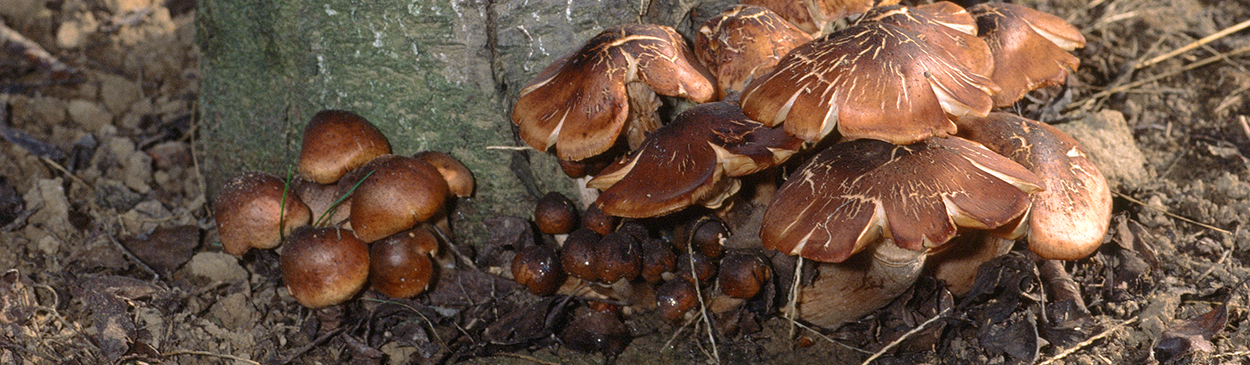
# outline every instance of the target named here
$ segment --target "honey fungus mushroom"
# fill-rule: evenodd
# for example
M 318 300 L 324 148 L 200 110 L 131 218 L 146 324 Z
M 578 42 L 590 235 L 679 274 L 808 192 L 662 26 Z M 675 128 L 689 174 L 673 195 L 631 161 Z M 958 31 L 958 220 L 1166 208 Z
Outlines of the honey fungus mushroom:
M 1029 250 L 1046 259 L 1074 260 L 1083 258 L 1093 253 L 1102 243 L 1110 222 L 1112 199 L 1105 177 L 1086 157 L 1078 142 L 1060 130 L 1048 124 L 1006 113 L 992 113 L 985 118 L 969 117 L 959 118 L 960 135 L 984 144 L 988 148 L 1012 159 L 1038 175 L 1044 190 L 1031 195 L 1032 207 L 1010 238 L 1028 235 Z
M 816 34 L 820 33 L 826 28 L 826 24 L 850 15 L 861 14 L 876 6 L 892 5 L 898 3 L 898 0 L 761 0 L 746 0 L 744 3 L 768 8 L 807 33 Z
M 769 127 L 783 124 L 788 133 L 810 142 L 818 141 L 836 129 L 844 139 L 872 138 L 899 144 L 910 144 L 929 137 L 951 135 L 957 128 L 949 116 L 975 115 L 984 116 L 993 106 L 991 96 L 999 89 L 987 76 L 992 70 L 988 47 L 976 34 L 975 21 L 965 10 L 947 1 L 912 8 L 897 6 L 879 7 L 863 15 L 863 19 L 854 25 L 794 49 L 779 63 L 773 72 L 748 84 L 741 98 L 741 106 L 747 116 Z
M 885 304 L 908 287 L 919 273 L 927 251 L 939 247 L 955 236 L 959 228 L 992 229 L 1011 223 L 1029 208 L 1029 194 L 1040 189 L 1038 177 L 1018 164 L 975 143 L 956 137 L 942 137 L 904 146 L 873 140 L 857 140 L 836 144 L 818 154 L 793 173 L 781 187 L 765 213 L 760 234 L 764 247 L 821 262 L 817 282 L 799 292 L 797 308 L 799 317 L 818 325 L 832 327 L 860 316 Z
M 217 223 L 223 251 L 236 256 L 241 256 L 252 248 L 271 249 L 280 245 L 284 236 L 300 225 L 307 225 L 312 217 L 309 209 L 281 178 L 258 171 L 250 171 L 239 175 L 226 182 L 214 202 L 214 217 Z
M 798 150 L 801 141 L 779 130 L 767 128 L 747 118 L 736 104 L 716 102 L 698 105 L 679 114 L 673 122 L 650 134 L 642 145 L 628 157 L 613 164 L 588 183 L 588 187 L 604 189 L 594 204 L 611 216 L 637 218 L 654 217 L 674 212 L 695 204 L 716 208 L 723 200 L 737 191 L 739 184 L 737 180 L 727 178 L 747 175 L 782 163 Z
M 979 36 L 988 44 L 993 60 L 994 70 L 990 77 L 1000 88 L 999 92 L 993 95 L 995 105 L 1001 107 L 1009 106 L 1022 98 L 1027 92 L 1040 88 L 1064 83 L 1070 71 L 1079 67 L 1079 59 L 1068 52 L 1085 46 L 1085 39 L 1079 30 L 1059 17 L 1017 5 L 1005 3 L 982 3 L 967 9 L 977 22 Z
M 304 130 L 298 164 L 298 168 L 301 174 L 320 184 L 333 184 L 351 170 L 361 166 L 379 156 L 391 153 L 391 147 L 385 135 L 375 126 L 363 117 L 352 112 L 340 110 L 324 110 L 314 115 Z
M 660 104 L 656 94 L 687 98 L 697 102 L 709 102 L 716 96 L 712 76 L 698 63 L 682 37 L 670 27 L 651 24 L 626 24 L 607 29 L 578 48 L 553 62 L 522 89 L 513 110 L 512 119 L 519 128 L 520 137 L 530 146 L 540 151 L 546 151 L 554 146 L 558 159 L 574 161 L 583 160 L 608 151 L 623 134 L 632 147 L 640 144 L 646 132 L 654 131 L 661 124 L 655 112 Z
M 811 41 L 812 37 L 767 8 L 749 5 L 738 5 L 730 8 L 705 22 L 699 29 L 695 38 L 694 52 L 700 62 L 714 75 L 718 85 L 717 92 L 718 99 L 724 99 L 728 94 L 740 94 L 746 83 L 771 71 L 786 53 L 794 48 Z
M 306 307 L 316 309 L 338 304 L 347 301 L 364 287 L 368 279 L 370 267 L 369 248 L 349 230 L 331 227 L 311 227 L 305 226 L 293 231 L 281 248 L 280 268 L 283 281 L 291 295 L 301 304 Z
M 424 292 L 433 280 L 436 270 L 430 256 L 437 254 L 439 245 L 437 237 L 431 232 L 432 226 L 422 224 L 402 232 L 387 237 L 372 243 L 369 248 L 369 281 L 375 290 L 393 298 L 409 298 Z
M 408 229 L 420 222 L 425 222 L 441 213 L 445 202 L 449 196 L 449 189 L 443 177 L 435 167 L 419 159 L 396 155 L 385 155 L 375 159 L 360 168 L 369 175 L 361 182 L 352 196 L 352 206 L 349 219 L 352 228 L 363 242 L 372 242 Z

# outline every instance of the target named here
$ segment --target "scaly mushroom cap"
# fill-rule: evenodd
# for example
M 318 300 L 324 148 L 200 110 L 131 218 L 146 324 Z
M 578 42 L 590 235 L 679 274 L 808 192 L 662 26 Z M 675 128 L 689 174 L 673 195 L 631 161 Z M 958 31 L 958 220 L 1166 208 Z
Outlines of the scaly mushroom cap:
M 594 204 L 611 216 L 638 218 L 652 217 L 670 213 L 697 203 L 715 207 L 728 195 L 736 191 L 736 179 L 727 191 L 721 178 L 747 175 L 783 162 L 799 148 L 801 141 L 779 130 L 766 128 L 746 117 L 738 106 L 730 103 L 718 102 L 698 105 L 678 115 L 674 121 L 649 135 L 643 145 L 630 156 L 608 167 L 598 176 L 588 182 L 587 186 L 604 190 Z
M 986 118 L 965 117 L 958 120 L 960 135 L 983 144 L 988 148 L 1014 160 L 1038 175 L 1044 191 L 1033 194 L 1027 224 L 1022 224 L 1016 235 L 1027 233 L 1030 250 L 1047 259 L 1075 260 L 1086 257 L 1099 247 L 1109 226 L 1112 207 L 1112 198 L 1105 178 L 1088 159 L 1075 140 L 1060 130 L 1047 124 L 1006 113 L 992 113 Z
M 744 4 L 763 6 L 775 12 L 807 33 L 816 34 L 822 31 L 827 23 L 847 16 L 864 13 L 875 6 L 881 6 L 898 4 L 898 0 L 802 0 L 798 1 L 792 0 L 745 0 Z
M 943 244 L 955 235 L 958 227 L 990 229 L 1012 222 L 1029 208 L 1029 193 L 1039 190 L 1039 178 L 1018 164 L 975 143 L 955 137 L 929 139 L 913 145 L 900 146 L 874 140 L 855 140 L 834 145 L 815 156 L 787 179 L 766 211 L 760 234 L 764 247 L 822 262 L 840 262 L 881 238 L 891 239 L 900 247 L 921 251 Z
M 281 178 L 258 171 L 248 171 L 233 178 L 223 185 L 215 203 L 215 219 L 224 252 L 240 257 L 252 248 L 271 249 L 282 243 L 282 237 L 298 226 L 308 224 L 311 218 L 311 212 L 295 193 L 294 189 L 288 189 Z
M 700 62 L 714 74 L 718 84 L 718 98 L 723 99 L 729 94 L 741 92 L 746 83 L 771 71 L 788 51 L 812 40 L 811 36 L 767 8 L 748 5 L 739 5 L 730 8 L 705 22 L 699 29 L 695 39 L 694 51 Z
M 554 145 L 558 158 L 566 160 L 581 160 L 607 151 L 622 133 L 629 114 L 632 94 L 627 94 L 627 85 L 634 83 L 646 84 L 642 88 L 662 95 L 683 97 L 698 102 L 709 102 L 715 97 L 715 90 L 710 73 L 698 63 L 682 37 L 671 28 L 652 24 L 627 24 L 608 29 L 591 39 L 579 49 L 556 60 L 521 90 L 512 115 L 513 122 L 520 127 L 520 137 L 533 148 L 544 151 Z M 632 111 L 632 113 L 654 113 L 654 109 L 649 111 Z M 640 135 L 651 127 L 643 126 L 644 131 L 632 132 Z
M 358 167 L 377 157 L 392 152 L 387 138 L 375 126 L 364 118 L 354 113 L 340 110 L 325 110 L 316 114 L 305 127 L 298 164 L 299 173 L 321 184 L 333 184 L 349 171 Z
M 1059 17 L 1018 5 L 1003 3 L 982 3 L 967 9 L 976 19 L 980 37 L 989 45 L 995 67 L 991 78 L 1002 89 L 992 97 L 997 107 L 1009 106 L 1019 100 L 1029 91 L 1048 86 L 1064 84 L 1070 70 L 1075 70 L 1079 65 L 1079 59 L 1067 52 L 1085 46 L 1085 39 L 1079 30 Z
M 894 6 L 876 9 L 864 16 L 864 21 L 794 49 L 777 66 L 773 72 L 748 84 L 741 98 L 741 105 L 747 116 L 770 127 L 783 123 L 787 132 L 808 141 L 818 141 L 835 129 L 846 139 L 872 138 L 899 144 L 909 144 L 929 137 L 953 134 L 957 129 L 948 115 L 985 115 L 992 107 L 990 96 L 999 89 L 987 76 L 988 49 L 975 35 L 975 22 L 962 9 L 948 3 L 939 3 L 931 6 L 912 8 Z
M 395 155 L 387 155 L 378 158 L 361 167 L 362 172 L 373 171 L 359 186 L 352 196 L 352 206 L 349 218 L 351 226 L 362 241 L 368 243 L 411 228 L 417 223 L 429 220 L 441 211 L 449 192 L 446 182 L 436 168 L 418 159 Z

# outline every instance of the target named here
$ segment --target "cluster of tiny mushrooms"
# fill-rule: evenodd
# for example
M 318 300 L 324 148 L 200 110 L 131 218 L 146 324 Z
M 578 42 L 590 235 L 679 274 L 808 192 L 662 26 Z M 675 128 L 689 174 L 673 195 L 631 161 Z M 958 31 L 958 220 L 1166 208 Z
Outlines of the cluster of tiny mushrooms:
M 469 197 L 474 191 L 474 179 L 467 167 L 450 155 L 434 151 L 419 152 L 411 157 L 393 154 L 388 139 L 371 123 L 357 114 L 339 110 L 325 110 L 315 114 L 305 128 L 298 163 L 298 176 L 287 179 L 256 171 L 244 172 L 225 183 L 215 201 L 215 216 L 223 251 L 240 257 L 252 249 L 279 249 L 282 279 L 290 294 L 301 304 L 310 308 L 320 308 L 341 303 L 351 298 L 369 284 L 377 291 L 395 298 L 411 297 L 425 291 L 437 272 L 432 257 L 438 259 L 440 242 L 447 239 L 447 224 L 444 206 L 449 197 Z
M 541 242 L 519 249 L 512 266 L 513 278 L 537 294 L 568 293 L 590 286 L 627 301 L 644 298 L 668 320 L 686 319 L 721 266 L 715 289 L 733 298 L 751 299 L 774 277 L 764 249 L 818 262 L 815 282 L 797 289 L 787 313 L 817 326 L 836 327 L 889 303 L 925 271 L 944 281 L 956 295 L 969 290 L 977 265 L 1007 251 L 1020 238 L 1041 259 L 1075 260 L 1090 255 L 1102 242 L 1110 220 L 1111 200 L 1107 183 L 1072 138 L 1048 124 L 993 110 L 1013 105 L 1031 90 L 1062 84 L 1080 62 L 1068 52 L 1085 45 L 1080 31 L 1056 16 L 1012 4 L 986 3 L 964 8 L 946 1 L 906 8 L 893 0 L 755 0 L 728 9 L 700 26 L 692 47 L 673 28 L 646 23 L 611 27 L 547 66 L 521 91 L 511 116 L 522 140 L 536 150 L 553 152 L 565 173 L 599 192 L 578 221 L 577 205 L 555 192 L 540 200 L 533 218 L 538 229 L 557 238 L 559 247 Z M 329 110 L 317 114 L 305 128 L 297 178 L 287 180 L 259 172 L 244 173 L 222 187 L 215 214 L 224 251 L 240 256 L 252 248 L 280 248 L 282 278 L 295 300 L 314 309 L 344 302 L 369 283 L 378 291 L 394 297 L 412 297 L 425 290 L 437 269 L 430 259 L 446 236 L 445 200 L 473 193 L 472 173 L 448 154 L 426 151 L 411 157 L 392 155 L 387 139 L 365 119 L 349 112 Z M 744 227 L 730 227 L 719 218 L 748 175 L 755 175 L 753 198 L 768 206 Z M 670 216 L 698 204 L 713 213 L 658 235 L 640 219 Z M 663 123 L 660 94 L 699 103 Z M 620 312 L 610 299 L 593 305 L 589 316 Z M 842 29 L 825 33 L 837 21 L 856 14 Z M 793 155 L 808 159 L 800 164 L 785 164 Z
M 553 152 L 564 172 L 588 188 L 601 190 L 587 210 L 624 218 L 664 217 L 698 204 L 724 215 L 747 175 L 755 175 L 751 198 L 768 204 L 755 226 L 733 227 L 732 249 L 769 249 L 817 263 L 817 277 L 812 285 L 796 288 L 788 314 L 821 327 L 836 327 L 879 308 L 905 291 L 924 270 L 945 282 L 956 296 L 969 290 L 978 265 L 1009 250 L 1016 240 L 1027 240 L 1029 250 L 1042 259 L 1076 260 L 1091 255 L 1102 242 L 1110 221 L 1111 197 L 1105 180 L 1072 137 L 1047 124 L 994 109 L 1010 107 L 1031 90 L 1063 84 L 1080 62 L 1069 52 L 1085 45 L 1080 31 L 1056 16 L 1013 4 L 985 3 L 965 8 L 946 1 L 908 7 L 891 0 L 816 0 L 782 1 L 755 0 L 729 8 L 700 26 L 691 47 L 673 28 L 650 24 L 629 24 L 610 27 L 544 68 L 522 90 L 511 114 L 521 139 L 535 150 Z M 617 274 L 608 242 L 628 241 L 575 230 L 563 241 L 562 253 L 550 246 L 520 253 L 513 267 L 514 277 L 538 293 L 550 293 L 566 279 L 532 274 L 563 269 L 582 280 L 605 283 L 632 279 Z M 657 111 L 662 104 L 661 95 L 696 103 L 665 124 Z M 854 15 L 842 29 L 825 33 L 836 21 Z M 617 231 L 638 232 L 626 219 Z M 649 241 L 644 228 L 633 244 Z M 598 261 L 599 272 L 579 267 Z M 762 188 L 774 180 L 781 184 L 772 191 Z M 796 155 L 807 161 L 785 164 Z M 668 298 L 659 294 L 661 313 Z M 649 256 L 647 246 L 632 246 Z M 600 242 L 589 249 L 583 241 Z

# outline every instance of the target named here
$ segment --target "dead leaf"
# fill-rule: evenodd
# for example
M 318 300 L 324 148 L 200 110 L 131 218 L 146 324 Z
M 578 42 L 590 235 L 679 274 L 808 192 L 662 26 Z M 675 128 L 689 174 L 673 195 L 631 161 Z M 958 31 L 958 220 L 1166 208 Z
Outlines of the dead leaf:
M 201 233 L 198 227 L 191 225 L 184 225 L 173 227 L 158 227 L 151 234 L 144 236 L 137 236 L 123 237 L 120 242 L 138 258 L 162 275 L 167 277 L 173 272 L 190 260 L 201 241 Z
M 1155 359 L 1163 363 L 1184 358 L 1195 350 L 1211 353 L 1215 352 L 1215 346 L 1209 341 L 1224 328 L 1228 320 L 1228 310 L 1227 301 L 1202 315 L 1192 318 L 1173 327 L 1165 332 L 1153 349 Z

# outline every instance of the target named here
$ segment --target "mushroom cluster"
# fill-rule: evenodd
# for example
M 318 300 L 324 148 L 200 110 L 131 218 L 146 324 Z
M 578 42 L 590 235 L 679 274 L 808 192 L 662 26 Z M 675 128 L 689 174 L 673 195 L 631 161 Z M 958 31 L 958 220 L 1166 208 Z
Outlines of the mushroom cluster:
M 586 186 L 603 191 L 587 205 L 611 216 L 631 218 L 672 217 L 697 204 L 724 215 L 744 176 L 779 170 L 791 156 L 806 157 L 772 193 L 755 197 L 768 200 L 754 241 L 758 247 L 818 262 L 816 282 L 795 294 L 795 316 L 814 324 L 833 328 L 890 302 L 926 270 L 959 291 L 971 285 L 968 269 L 1010 248 L 1015 239 L 1028 239 L 1029 249 L 1044 259 L 1076 260 L 1092 253 L 1101 243 L 1110 220 L 1111 198 L 1105 181 L 1074 140 L 1051 126 L 993 109 L 1011 106 L 1032 90 L 1062 84 L 1080 62 L 1068 52 L 1085 45 L 1079 31 L 1058 17 L 1013 4 L 983 3 L 966 9 L 946 1 L 911 7 L 888 1 L 796 1 L 734 6 L 699 27 L 691 49 L 670 27 L 635 24 L 611 28 L 547 67 L 524 89 L 511 114 L 523 140 L 537 151 L 553 151 L 571 177 L 587 177 Z M 610 267 L 635 273 L 637 260 L 617 264 L 616 253 L 645 252 L 647 237 L 574 230 L 560 248 L 541 248 L 545 268 L 559 264 L 574 277 L 601 282 L 629 278 L 586 267 Z M 684 97 L 696 103 L 664 124 L 654 111 L 654 94 Z M 744 269 L 721 279 L 768 281 L 772 274 Z M 671 299 L 698 297 L 678 293 L 679 282 L 655 289 Z M 832 21 L 859 13 L 846 27 L 820 36 Z M 950 247 L 986 252 L 971 262 Z M 764 260 L 734 259 L 755 267 Z
M 722 242 L 730 236 L 729 226 L 714 215 L 701 215 L 673 220 L 672 226 L 628 218 L 610 221 L 605 231 L 590 226 L 606 227 L 593 223 L 598 210 L 590 207 L 580 218 L 576 207 L 563 195 L 553 192 L 543 197 L 536 206 L 533 220 L 539 231 L 551 238 L 519 249 L 512 262 L 511 271 L 514 279 L 536 295 L 579 295 L 593 299 L 627 303 L 634 310 L 653 310 L 672 323 L 688 318 L 687 314 L 699 304 L 699 291 L 711 296 L 735 298 L 739 301 L 751 300 L 773 283 L 772 269 L 760 250 L 725 249 Z
M 253 248 L 278 250 L 283 281 L 291 295 L 302 305 L 314 309 L 345 302 L 370 283 L 374 289 L 391 297 L 404 298 L 415 296 L 425 290 L 434 278 L 436 267 L 431 258 L 439 253 L 440 237 L 447 237 L 446 204 L 449 198 L 470 196 L 474 189 L 474 180 L 469 169 L 447 153 L 427 151 L 408 156 L 392 154 L 390 143 L 377 127 L 358 114 L 339 110 L 325 110 L 314 115 L 304 130 L 298 165 L 299 175 L 286 179 L 258 171 L 244 173 L 226 182 L 215 201 L 215 215 L 223 251 L 240 257 Z

